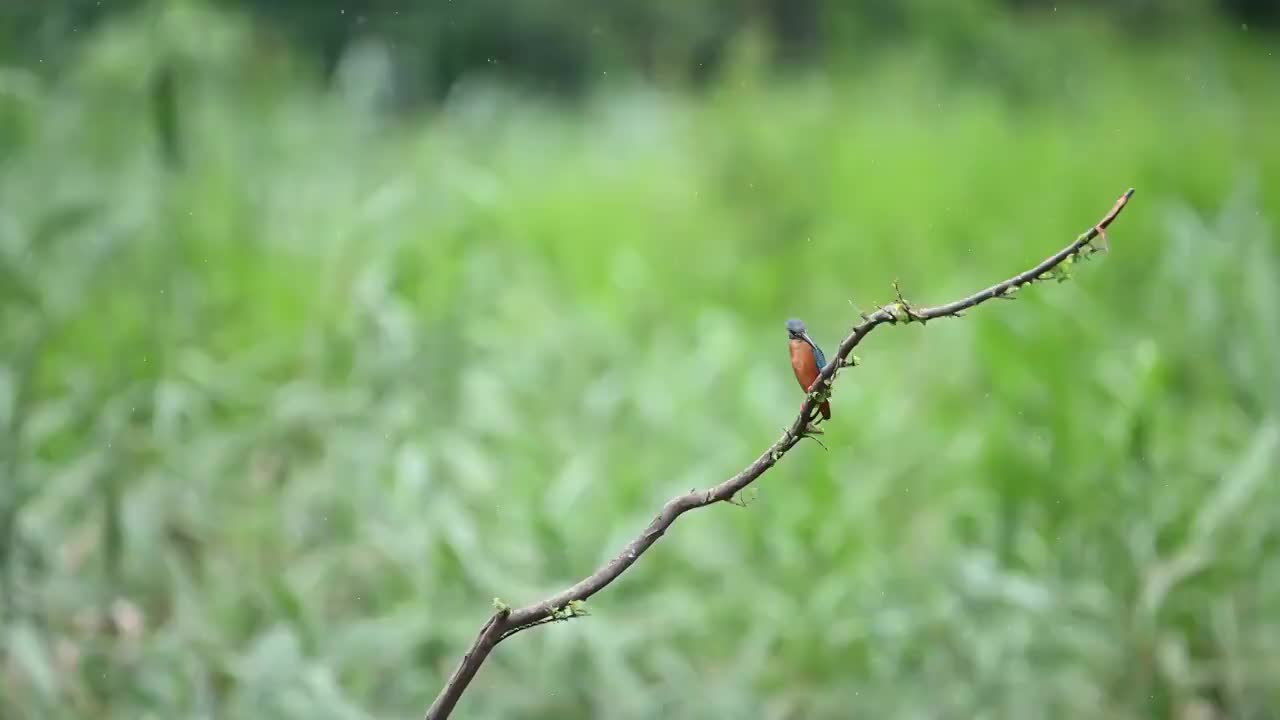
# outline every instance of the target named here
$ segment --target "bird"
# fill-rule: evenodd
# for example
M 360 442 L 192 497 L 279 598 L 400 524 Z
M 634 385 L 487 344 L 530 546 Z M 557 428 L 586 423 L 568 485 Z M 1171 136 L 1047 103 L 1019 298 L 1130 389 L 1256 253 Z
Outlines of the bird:
M 821 370 L 827 363 L 823 352 L 807 333 L 806 327 L 803 321 L 798 319 L 788 319 L 786 324 L 789 340 L 790 360 L 796 378 L 805 393 L 811 392 Z M 823 419 L 828 421 L 831 417 L 829 401 L 824 401 L 819 407 Z

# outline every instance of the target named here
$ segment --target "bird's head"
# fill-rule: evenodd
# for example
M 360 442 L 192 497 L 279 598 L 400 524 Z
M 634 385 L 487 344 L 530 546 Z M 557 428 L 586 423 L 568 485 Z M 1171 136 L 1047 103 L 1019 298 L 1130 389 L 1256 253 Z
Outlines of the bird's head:
M 812 340 L 808 337 L 806 327 L 803 321 L 796 319 L 790 319 L 786 321 L 786 326 L 789 338 L 803 340 L 808 343 L 812 344 Z

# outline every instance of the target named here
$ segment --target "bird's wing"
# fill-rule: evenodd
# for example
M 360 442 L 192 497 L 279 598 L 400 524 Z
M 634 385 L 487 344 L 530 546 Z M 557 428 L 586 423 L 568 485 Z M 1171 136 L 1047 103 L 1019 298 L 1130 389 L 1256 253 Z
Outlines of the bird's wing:
M 812 350 L 818 371 L 820 372 L 827 362 L 823 353 L 819 347 L 815 344 L 811 344 L 810 346 Z

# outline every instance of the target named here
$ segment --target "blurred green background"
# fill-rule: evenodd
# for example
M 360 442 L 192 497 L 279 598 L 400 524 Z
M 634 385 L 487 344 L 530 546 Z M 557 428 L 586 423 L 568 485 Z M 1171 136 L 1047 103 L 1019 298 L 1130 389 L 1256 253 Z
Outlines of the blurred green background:
M 519 635 L 496 650 L 457 709 L 458 718 L 1275 718 L 1280 709 L 1280 190 L 1280 39 L 1274 2 L 1060 2 L 1022 0 L 589 3 L 585 0 L 101 2 L 0 2 L 0 716 L 7 718 L 400 718 L 420 716 L 499 598 L 530 603 L 583 577 L 639 531 L 667 497 L 729 477 L 779 436 L 803 399 L 787 364 L 783 320 L 799 315 L 830 354 L 862 311 L 891 299 L 893 279 L 918 303 L 947 301 L 1023 270 L 1085 231 L 1128 186 L 1139 192 L 1111 232 L 1112 253 L 1080 266 L 1071 282 L 1043 284 L 957 320 L 876 331 L 836 387 L 824 449 L 805 442 L 760 481 L 748 507 L 718 506 L 687 516 L 624 577 L 588 603 L 592 617 Z

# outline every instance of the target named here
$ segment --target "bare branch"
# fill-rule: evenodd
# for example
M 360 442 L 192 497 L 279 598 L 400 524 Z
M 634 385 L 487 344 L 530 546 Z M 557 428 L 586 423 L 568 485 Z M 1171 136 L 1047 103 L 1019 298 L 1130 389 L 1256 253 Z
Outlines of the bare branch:
M 629 543 L 613 559 L 576 584 L 544 600 L 512 610 L 502 608 L 490 618 L 426 714 L 426 720 L 441 720 L 447 718 L 490 651 L 502 640 L 528 628 L 575 616 L 571 609 L 604 589 L 635 563 L 684 512 L 721 502 L 731 502 L 738 494 L 776 464 L 806 436 L 813 437 L 809 422 L 824 393 L 810 392 L 794 422 L 784 430 L 782 436 L 741 472 L 706 490 L 695 490 L 668 500 L 644 531 Z M 1012 299 L 1013 293 L 1023 286 L 1053 277 L 1062 267 L 1099 250 L 1091 245 L 1094 238 L 1106 238 L 1105 231 L 1123 209 L 1135 190 L 1128 189 L 1101 220 L 1066 247 L 1023 272 L 962 299 L 934 307 L 916 307 L 904 299 L 895 281 L 896 302 L 868 314 L 860 313 L 862 320 L 846 337 L 811 387 L 820 387 L 845 368 L 857 365 L 850 353 L 872 330 L 883 324 L 925 322 L 936 318 L 961 316 L 963 311 L 995 298 Z

